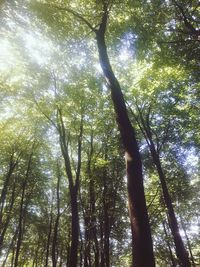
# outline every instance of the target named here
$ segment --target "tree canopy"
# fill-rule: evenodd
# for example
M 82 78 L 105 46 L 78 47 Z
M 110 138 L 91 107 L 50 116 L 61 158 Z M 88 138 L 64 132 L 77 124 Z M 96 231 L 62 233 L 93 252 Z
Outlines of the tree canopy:
M 199 1 L 178 0 L 134 1 L 103 0 L 99 1 L 71 0 L 23 0 L 13 1 L 0 1 L 1 32 L 0 37 L 0 148 L 0 266 L 19 266 L 116 267 L 136 267 L 171 266 L 194 267 L 200 265 L 200 221 L 199 212 L 200 202 L 199 157 L 200 139 L 199 135 L 200 115 L 199 51 L 200 34 Z

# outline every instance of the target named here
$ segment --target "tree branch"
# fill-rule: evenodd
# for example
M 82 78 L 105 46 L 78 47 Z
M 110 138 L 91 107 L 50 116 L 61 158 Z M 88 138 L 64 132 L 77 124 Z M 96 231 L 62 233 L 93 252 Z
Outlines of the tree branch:
M 49 6 L 49 7 L 57 9 L 61 11 L 63 11 L 67 12 L 71 14 L 75 17 L 77 18 L 86 24 L 92 31 L 93 32 L 95 32 L 96 34 L 97 31 L 95 27 L 93 27 L 91 23 L 80 14 L 72 9 L 67 7 L 63 7 L 55 5 L 51 5 L 53 4 L 47 6 Z

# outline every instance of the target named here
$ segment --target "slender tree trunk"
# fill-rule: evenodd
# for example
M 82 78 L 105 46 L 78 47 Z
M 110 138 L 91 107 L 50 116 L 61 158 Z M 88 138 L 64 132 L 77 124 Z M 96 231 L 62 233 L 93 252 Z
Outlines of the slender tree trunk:
M 71 267 L 69 266 L 70 252 L 70 246 L 68 244 L 67 249 L 67 258 L 66 267 Z
M 12 240 L 10 244 L 7 252 L 6 257 L 2 265 L 2 267 L 5 267 L 6 265 L 7 260 L 11 250 L 13 249 L 13 251 L 16 251 L 12 248 L 14 248 L 14 244 L 18 233 L 18 229 L 16 229 L 14 234 L 12 238 Z
M 23 232 L 23 228 L 24 212 L 25 214 L 24 207 L 25 190 L 26 188 L 26 180 L 23 184 L 21 200 L 20 207 L 20 212 L 18 226 L 18 235 L 16 251 L 15 258 L 14 267 L 18 267 L 18 263 L 20 250 L 21 246 Z
M 56 267 L 57 263 L 57 250 L 56 252 L 57 246 L 57 239 L 58 231 L 59 219 L 59 215 L 57 215 L 56 221 L 54 227 L 54 234 L 52 244 L 52 266 L 55 267 Z
M 57 263 L 57 256 L 58 258 L 57 251 L 57 245 L 58 229 L 59 225 L 60 211 L 60 182 L 61 176 L 59 168 L 59 164 L 57 164 L 57 187 L 56 191 L 57 199 L 57 215 L 54 227 L 54 231 L 52 245 L 52 263 L 53 267 L 56 267 Z
M 58 108 L 57 121 L 58 119 L 58 130 L 60 137 L 60 144 L 63 157 L 64 158 L 66 174 L 68 178 L 70 195 L 71 213 L 71 244 L 69 258 L 69 263 L 68 263 L 70 267 L 77 267 L 78 263 L 78 256 L 79 234 L 79 223 L 78 202 L 78 195 L 79 183 L 81 167 L 81 158 L 82 148 L 83 126 L 83 114 L 81 114 L 80 130 L 78 138 L 78 152 L 77 150 L 78 159 L 76 171 L 75 180 L 73 177 L 70 160 L 67 141 L 65 125 L 64 124 L 61 109 Z
M 94 182 L 94 178 L 92 174 L 92 169 L 91 164 L 93 156 L 94 149 L 93 146 L 93 132 L 91 132 L 90 146 L 90 150 L 88 156 L 87 169 L 87 173 L 89 180 L 89 198 L 88 203 L 89 203 L 85 217 L 86 232 L 85 233 L 86 244 L 85 253 L 85 263 L 84 267 L 87 267 L 92 266 L 92 259 L 91 261 L 92 256 L 91 254 L 93 250 L 94 256 L 94 265 L 95 267 L 99 267 L 99 247 L 97 235 L 96 222 L 96 218 L 95 193 Z
M 46 267 L 50 266 L 48 265 L 49 253 L 50 248 L 51 236 L 52 231 L 53 215 L 53 210 L 52 210 L 53 208 L 51 207 L 50 219 L 49 226 L 48 238 L 47 239 L 46 252 L 45 267 Z
M 121 88 L 119 83 L 114 74 L 109 61 L 105 39 L 105 35 L 108 16 L 108 12 L 105 8 L 100 27 L 96 32 L 96 36 L 98 48 L 100 63 L 105 77 L 110 88 L 116 116 L 116 118 L 121 135 L 121 139 L 124 146 L 126 163 L 127 182 L 128 192 L 129 212 L 130 216 L 132 233 L 133 251 L 133 267 L 154 267 L 155 265 L 153 250 L 152 240 L 145 199 L 143 183 L 142 165 L 138 146 L 134 130 L 130 122 Z
M 63 265 L 63 247 L 61 247 L 60 254 L 60 260 L 59 267 L 62 267 Z
M 2 219 L 4 206 L 5 202 L 8 189 L 8 188 L 12 174 L 14 170 L 18 163 L 18 160 L 14 161 L 14 155 L 12 154 L 10 158 L 9 168 L 7 173 L 5 179 L 3 186 L 3 188 L 1 192 L 0 201 L 0 228 L 2 224 Z
M 79 234 L 79 220 L 78 211 L 77 194 L 75 187 L 71 195 L 71 201 L 72 223 L 72 237 L 70 253 L 69 266 L 72 267 L 77 267 L 78 257 L 77 252 L 78 252 Z
M 158 147 L 157 150 L 153 141 L 152 132 L 149 121 L 150 109 L 149 110 L 147 114 L 146 121 L 145 121 L 142 113 L 138 106 L 137 108 L 139 113 L 140 121 L 136 118 L 137 121 L 141 130 L 142 131 L 145 138 L 151 154 L 152 158 L 157 170 L 162 190 L 165 204 L 167 208 L 168 213 L 169 225 L 171 230 L 175 245 L 176 254 L 182 267 L 190 267 L 191 265 L 190 261 L 181 236 L 179 230 L 178 224 L 169 192 L 166 182 L 166 178 L 161 165 L 161 164 Z
M 170 227 L 174 241 L 176 250 L 176 254 L 181 264 L 181 266 L 186 267 L 190 267 L 191 265 L 189 258 L 182 239 L 180 233 L 179 229 L 178 224 L 174 210 L 171 199 L 166 182 L 165 176 L 163 171 L 158 153 L 156 151 L 154 144 L 152 140 L 150 140 L 150 149 L 151 153 L 155 166 L 156 166 L 160 181 L 163 193 L 164 200 L 168 211 L 169 221 Z
M 190 256 L 192 264 L 193 267 L 196 267 L 195 261 L 192 251 L 192 249 L 189 238 L 187 234 L 186 228 L 182 218 L 181 219 L 181 225 L 185 235 L 187 242 L 188 249 L 190 253 Z
M 168 239 L 168 235 L 167 230 L 165 225 L 165 221 L 163 221 L 163 224 L 162 222 L 164 231 L 166 238 L 166 242 L 169 252 L 171 261 L 172 267 L 176 267 L 176 265 L 173 254 L 171 248 L 170 241 Z
M 104 247 L 104 231 L 103 233 L 104 224 L 103 226 L 104 222 L 102 220 L 100 223 L 100 267 L 105 267 L 105 262 Z
M 35 252 L 34 256 L 33 263 L 32 267 L 38 266 L 37 265 L 38 253 L 39 247 L 39 243 L 38 245 Z
M 105 265 L 106 267 L 110 267 L 110 221 L 108 217 L 108 210 L 106 206 L 105 214 L 104 229 L 104 249 L 105 261 Z
M 20 206 L 20 210 L 18 226 L 18 237 L 16 251 L 15 256 L 14 267 L 18 267 L 18 263 L 20 251 L 23 234 L 25 225 L 25 217 L 28 203 L 25 194 L 29 176 L 31 171 L 31 167 L 33 154 L 33 150 L 35 145 L 35 143 L 33 143 L 32 150 L 29 156 L 27 167 L 24 179 L 22 186 L 22 192 Z
M 1 231 L 0 236 L 0 251 L 1 251 L 4 239 L 4 237 L 6 233 L 11 217 L 11 212 L 14 204 L 15 196 L 16 186 L 16 182 L 14 182 L 12 192 L 11 197 L 9 201 L 10 204 L 9 205 L 8 213 L 7 214 L 7 218 L 5 219 L 5 223 L 2 223 L 2 227 L 0 226 Z
M 91 238 L 90 220 L 90 214 L 87 210 L 84 217 L 85 227 L 85 241 L 84 258 L 84 267 L 89 267 L 90 255 Z
M 103 247 L 105 263 L 105 267 L 109 267 L 110 265 L 110 246 L 109 242 L 110 234 L 110 222 L 108 214 L 109 203 L 108 202 L 109 197 L 108 194 L 108 185 L 107 179 L 108 181 L 106 166 L 103 175 L 103 209 L 104 217 L 103 236 Z M 107 146 L 106 144 L 105 153 L 105 161 L 107 161 Z

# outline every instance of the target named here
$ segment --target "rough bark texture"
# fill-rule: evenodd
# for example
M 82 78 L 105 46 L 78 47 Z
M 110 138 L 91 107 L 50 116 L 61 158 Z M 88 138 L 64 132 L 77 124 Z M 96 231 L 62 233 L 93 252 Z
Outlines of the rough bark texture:
M 105 77 L 109 85 L 116 115 L 116 118 L 121 135 L 122 142 L 124 146 L 126 158 L 127 185 L 128 189 L 129 212 L 130 214 L 133 243 L 133 267 L 151 267 L 155 266 L 151 234 L 146 205 L 143 183 L 142 165 L 138 146 L 133 128 L 128 117 L 125 103 L 120 85 L 113 72 L 109 61 L 105 39 L 105 34 L 108 15 L 105 8 L 101 24 L 99 28 L 96 32 L 96 36 L 98 48 L 100 63 Z

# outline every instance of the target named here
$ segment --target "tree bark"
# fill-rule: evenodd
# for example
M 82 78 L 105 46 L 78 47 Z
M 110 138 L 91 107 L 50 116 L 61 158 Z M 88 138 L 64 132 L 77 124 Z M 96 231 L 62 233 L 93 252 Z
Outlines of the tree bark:
M 24 203 L 25 194 L 26 186 L 27 181 L 24 181 L 22 191 L 20 206 L 20 212 L 18 226 L 18 235 L 16 251 L 15 258 L 14 267 L 18 267 L 19 256 L 20 252 L 21 245 L 23 232 L 23 228 L 24 228 L 23 224 L 25 212 Z
M 128 193 L 129 211 L 131 223 L 133 248 L 133 262 L 132 266 L 137 267 L 154 267 L 155 265 L 153 250 L 152 240 L 145 199 L 143 183 L 142 165 L 138 146 L 134 130 L 130 122 L 121 88 L 119 83 L 112 70 L 107 52 L 107 49 L 105 41 L 105 35 L 108 16 L 108 12 L 105 8 L 101 24 L 99 28 L 96 32 L 96 37 L 99 55 L 99 58 L 102 69 L 111 91 L 111 95 L 113 102 L 117 121 L 121 136 L 122 141 L 125 151 L 127 182 Z
M 168 211 L 169 221 L 170 227 L 174 241 L 175 244 L 176 254 L 180 262 L 182 267 L 191 267 L 191 264 L 189 258 L 179 231 L 178 223 L 176 217 L 171 199 L 166 182 L 166 180 L 165 175 L 163 171 L 158 153 L 157 153 L 153 142 L 151 139 L 150 143 L 150 147 L 151 153 L 155 166 L 156 166 L 160 181 L 163 193 L 164 200 Z
M 18 233 L 18 229 L 16 229 L 13 236 L 7 252 L 6 257 L 3 262 L 2 265 L 2 267 L 6 267 L 6 263 L 11 250 L 13 250 L 13 251 L 12 255 L 14 252 L 14 244 Z M 12 257 L 13 259 L 14 261 L 14 257 Z
M 185 235 L 187 242 L 188 249 L 190 253 L 190 256 L 192 264 L 193 267 L 196 267 L 195 261 L 192 251 L 192 249 L 189 237 L 188 237 L 185 225 L 182 218 L 180 216 L 181 221 L 181 225 Z
M 18 235 L 16 251 L 14 265 L 14 267 L 17 267 L 18 265 L 19 256 L 20 252 L 21 245 L 24 229 L 25 220 L 25 216 L 27 208 L 27 203 L 25 203 L 25 199 L 26 195 L 25 194 L 28 181 L 29 175 L 30 175 L 32 160 L 33 155 L 33 151 L 32 151 L 29 157 L 26 171 L 24 180 L 22 186 L 22 192 L 20 206 L 20 210 L 18 226 Z M 34 148 L 34 143 L 33 146 Z
M 84 267 L 94 266 L 92 264 L 92 259 L 91 261 L 92 256 L 91 254 L 93 250 L 94 258 L 94 265 L 95 267 L 99 267 L 99 247 L 97 235 L 97 229 L 96 224 L 97 226 L 96 215 L 96 204 L 95 191 L 94 178 L 92 174 L 92 168 L 91 164 L 93 156 L 94 149 L 93 146 L 93 131 L 91 132 L 90 145 L 90 150 L 88 154 L 87 167 L 87 173 L 89 180 L 89 196 L 87 209 L 84 216 L 85 218 L 85 242 L 86 242 L 85 246 Z
M 168 239 L 168 235 L 167 230 L 165 225 L 165 221 L 163 221 L 163 224 L 162 222 L 164 231 L 166 238 L 166 242 L 169 252 L 171 261 L 172 267 L 176 267 L 175 259 L 174 258 L 171 247 L 170 242 Z
M 169 192 L 166 182 L 166 178 L 162 168 L 160 159 L 159 152 L 161 148 L 161 145 L 157 143 L 157 149 L 154 143 L 153 138 L 152 132 L 149 120 L 150 110 L 151 109 L 149 109 L 145 120 L 141 111 L 139 107 L 137 105 L 137 107 L 139 114 L 140 122 L 136 116 L 135 117 L 143 134 L 145 138 L 151 154 L 153 161 L 157 170 L 163 194 L 164 201 L 167 208 L 169 223 L 169 224 L 175 245 L 176 254 L 179 261 L 182 267 L 191 267 L 191 265 L 187 251 L 185 248 L 182 238 L 179 231 L 179 228 L 171 198 Z M 161 142 L 162 146 L 165 142 Z
M 52 263 L 53 267 L 56 267 L 57 263 L 57 257 L 58 259 L 57 250 L 57 245 L 58 231 L 60 215 L 60 182 L 61 176 L 59 168 L 59 164 L 57 164 L 57 186 L 56 190 L 57 200 L 57 214 L 55 223 L 54 227 L 54 231 L 52 245 Z
M 45 267 L 48 267 L 48 265 L 49 251 L 50 247 L 51 235 L 52 231 L 53 215 L 52 206 L 51 208 L 51 212 L 50 216 L 49 229 L 47 241 L 46 250 L 46 256 L 45 263 Z
M 9 167 L 8 172 L 7 172 L 3 186 L 3 187 L 0 198 L 0 226 L 1 228 L 2 221 L 3 211 L 5 202 L 8 189 L 8 188 L 12 174 L 13 174 L 14 170 L 16 167 L 18 163 L 19 159 L 19 158 L 16 160 L 14 160 L 14 153 L 13 153 L 10 158 Z
M 110 265 L 110 221 L 108 213 L 109 205 L 108 200 L 110 196 L 109 197 L 108 190 L 108 179 L 107 170 L 105 166 L 103 173 L 103 217 L 104 217 L 103 221 L 104 225 L 103 226 L 103 251 L 105 263 L 105 267 L 109 267 Z M 105 160 L 106 162 L 108 158 L 107 155 L 107 146 L 106 144 L 105 151 Z
M 3 222 L 1 227 L 0 225 L 0 251 L 1 251 L 5 235 L 11 218 L 11 213 L 14 203 L 15 197 L 16 185 L 16 181 L 14 181 L 11 197 L 9 200 L 9 209 L 7 215 L 7 216 L 4 223 Z
M 78 261 L 78 256 L 79 234 L 79 225 L 78 202 L 78 195 L 79 183 L 81 167 L 81 159 L 82 147 L 83 125 L 83 114 L 81 114 L 80 130 L 78 138 L 78 152 L 77 150 L 78 159 L 76 171 L 75 179 L 73 178 L 70 160 L 68 149 L 68 145 L 66 139 L 66 131 L 63 119 L 61 110 L 58 107 L 57 121 L 58 119 L 58 130 L 60 137 L 60 145 L 65 165 L 65 169 L 69 184 L 70 197 L 71 211 L 71 242 L 69 258 L 69 263 L 68 263 L 70 267 L 77 267 Z

